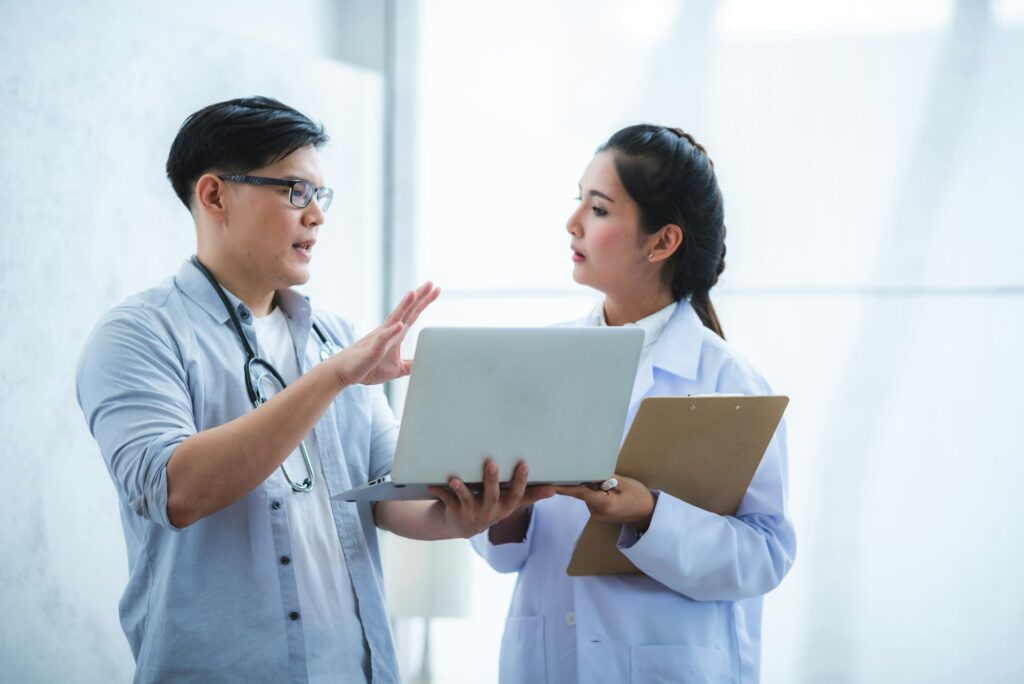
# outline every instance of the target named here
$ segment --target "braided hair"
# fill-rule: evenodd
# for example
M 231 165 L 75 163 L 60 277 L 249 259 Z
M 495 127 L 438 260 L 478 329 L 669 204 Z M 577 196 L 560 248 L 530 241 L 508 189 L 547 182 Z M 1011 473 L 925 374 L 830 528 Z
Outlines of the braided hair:
M 640 209 L 642 232 L 652 235 L 669 223 L 681 226 L 683 233 L 682 243 L 666 262 L 662 274 L 675 299 L 688 299 L 705 326 L 724 338 L 724 334 L 708 293 L 725 269 L 725 234 L 723 199 L 715 176 L 713 163 L 706 151 L 691 135 L 677 128 L 641 124 L 625 128 L 615 133 L 597 152 L 610 152 L 624 188 Z

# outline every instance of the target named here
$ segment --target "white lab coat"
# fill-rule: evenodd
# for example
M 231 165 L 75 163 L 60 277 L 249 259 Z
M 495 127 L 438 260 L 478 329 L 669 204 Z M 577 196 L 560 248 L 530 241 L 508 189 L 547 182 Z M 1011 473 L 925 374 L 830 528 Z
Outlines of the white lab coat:
M 693 506 L 660 491 L 650 527 L 638 540 L 632 527 L 624 527 L 619 546 L 644 575 L 599 577 L 569 577 L 564 571 L 589 514 L 583 502 L 562 495 L 535 504 L 524 542 L 493 546 L 485 532 L 473 538 L 473 547 L 496 571 L 519 573 L 502 640 L 499 677 L 501 684 L 527 684 L 705 682 L 745 684 L 758 681 L 762 595 L 777 587 L 793 563 L 796 545 L 794 530 L 786 511 L 787 472 L 785 426 L 778 427 L 736 515 L 722 517 Z M 726 342 L 705 327 L 687 301 L 681 301 L 637 375 L 628 416 L 627 429 L 644 397 L 716 393 L 771 394 L 768 384 Z M 587 325 L 587 318 L 571 325 Z

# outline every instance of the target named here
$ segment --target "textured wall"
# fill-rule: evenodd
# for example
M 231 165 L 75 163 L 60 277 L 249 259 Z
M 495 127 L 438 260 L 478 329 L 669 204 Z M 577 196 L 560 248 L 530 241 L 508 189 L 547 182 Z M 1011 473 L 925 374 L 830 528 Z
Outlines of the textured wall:
M 131 657 L 117 620 L 117 604 L 126 579 L 126 559 L 114 490 L 74 400 L 74 368 L 82 342 L 101 313 L 129 295 L 171 276 L 194 249 L 194 231 L 189 217 L 172 192 L 162 170 L 170 143 L 184 116 L 213 101 L 257 93 L 275 96 L 323 121 L 334 138 L 323 159 L 327 179 L 338 190 L 315 255 L 313 280 L 305 289 L 316 303 L 346 314 L 364 329 L 379 318 L 382 103 L 382 76 L 327 59 L 331 2 L 248 3 L 6 2 L 0 4 L 0 340 L 0 519 L 0 682 L 128 681 L 132 672 Z

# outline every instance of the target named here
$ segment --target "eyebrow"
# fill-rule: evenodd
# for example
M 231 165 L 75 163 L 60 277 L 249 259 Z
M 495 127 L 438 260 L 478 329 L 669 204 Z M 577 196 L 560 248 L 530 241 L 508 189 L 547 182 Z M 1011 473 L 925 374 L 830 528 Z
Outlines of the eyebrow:
M 606 200 L 606 201 L 614 203 L 615 202 L 612 198 L 605 194 L 597 190 L 592 190 L 588 191 L 588 195 L 593 196 L 599 197 Z

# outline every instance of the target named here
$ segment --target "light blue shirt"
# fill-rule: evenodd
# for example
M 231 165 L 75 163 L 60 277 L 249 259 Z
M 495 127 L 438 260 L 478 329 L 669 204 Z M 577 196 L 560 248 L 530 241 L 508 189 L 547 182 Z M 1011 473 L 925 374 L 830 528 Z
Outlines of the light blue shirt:
M 161 285 L 130 298 L 103 317 L 85 345 L 77 371 L 78 400 L 117 490 L 128 554 L 129 580 L 120 604 L 120 619 L 137 664 L 136 681 L 307 681 L 306 645 L 288 525 L 289 504 L 296 496 L 279 470 L 242 499 L 182 530 L 168 520 L 166 465 L 175 448 L 195 433 L 229 422 L 251 410 L 243 376 L 244 352 L 223 305 L 206 278 L 188 261 L 176 275 Z M 332 515 L 358 603 L 359 633 L 338 633 L 337 639 L 367 640 L 373 682 L 399 682 L 393 642 L 384 601 L 376 530 L 369 505 L 340 501 L 337 494 L 390 472 L 398 426 L 380 388 L 356 385 L 341 392 L 313 429 L 325 478 L 315 486 L 328 488 Z M 319 360 L 320 341 L 311 331 L 313 313 L 307 301 L 293 290 L 278 291 L 303 373 Z M 342 348 L 355 340 L 351 326 L 336 316 L 315 312 L 316 323 Z M 228 293 L 251 345 L 257 348 L 250 309 Z

